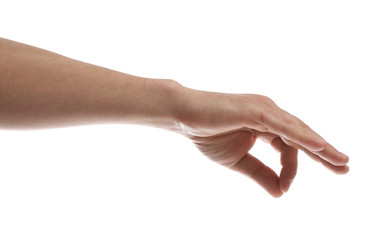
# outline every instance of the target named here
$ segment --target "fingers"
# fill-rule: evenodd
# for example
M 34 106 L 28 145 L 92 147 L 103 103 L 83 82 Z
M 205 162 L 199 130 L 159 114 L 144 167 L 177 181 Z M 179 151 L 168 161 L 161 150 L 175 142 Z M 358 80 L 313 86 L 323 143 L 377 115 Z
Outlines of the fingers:
M 266 100 L 267 104 L 265 106 L 260 116 L 261 122 L 271 132 L 278 135 L 284 139 L 293 143 L 319 156 L 324 160 L 333 165 L 338 166 L 343 166 L 347 164 L 349 160 L 347 156 L 337 150 L 331 145 L 328 143 L 301 120 L 291 114 L 280 108 L 275 103 L 271 104 L 270 100 Z
M 280 159 L 282 167 L 280 174 L 279 183 L 280 189 L 285 193 L 287 192 L 295 177 L 297 173 L 297 168 L 298 164 L 297 157 L 298 151 L 296 148 L 289 146 L 280 139 L 282 138 L 276 137 L 271 143 L 271 144 L 274 148 L 280 152 Z
M 340 152 L 335 149 L 332 145 L 328 144 L 326 148 L 320 151 L 312 151 L 317 155 L 318 155 L 323 159 L 332 164 L 338 166 L 342 166 L 347 164 L 349 160 L 349 157 Z
M 329 148 L 328 150 L 324 150 L 324 156 L 326 153 L 327 159 L 323 159 L 321 156 L 316 153 L 311 152 L 311 151 L 304 148 L 284 138 L 281 139 L 286 143 L 286 144 L 295 148 L 297 148 L 303 151 L 312 159 L 323 164 L 326 167 L 333 172 L 337 174 L 345 174 L 349 171 L 349 167 L 345 164 L 343 165 L 339 165 L 337 161 L 341 161 L 341 158 L 340 160 L 336 159 L 336 160 L 331 159 L 331 162 L 335 161 L 338 164 L 334 165 L 332 163 L 328 162 L 328 156 L 331 156 L 337 158 L 335 153 L 331 152 L 335 148 Z M 346 160 L 347 163 L 348 159 L 342 161 L 344 161 L 345 162 Z M 328 155 L 327 151 L 328 152 L 330 153 Z
M 277 198 L 282 196 L 282 193 L 279 187 L 279 177 L 272 169 L 265 165 L 259 160 L 253 156 L 248 153 L 237 163 L 231 167 L 231 169 L 239 172 L 249 177 L 255 181 L 267 191 L 268 193 Z
M 324 160 L 320 157 L 305 149 L 302 150 L 310 157 L 314 160 L 315 160 L 323 164 L 323 165 L 334 173 L 337 174 L 345 174 L 349 172 L 349 168 L 347 165 L 339 166 L 334 165 L 330 163 L 325 160 Z
M 274 133 L 280 136 L 282 136 L 302 146 L 307 149 L 314 151 L 320 151 L 324 149 L 327 145 L 326 141 L 321 137 L 302 121 L 296 117 L 281 109 L 276 106 L 262 117 L 263 123 Z

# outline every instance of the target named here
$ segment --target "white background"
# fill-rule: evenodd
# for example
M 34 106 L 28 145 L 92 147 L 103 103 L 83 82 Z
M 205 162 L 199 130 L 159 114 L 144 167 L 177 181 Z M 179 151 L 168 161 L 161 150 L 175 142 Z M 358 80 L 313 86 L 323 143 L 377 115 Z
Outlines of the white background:
M 5 0 L 0 2 L 0 33 L 2 37 L 47 49 L 69 57 L 139 76 L 173 79 L 188 87 L 204 90 L 238 93 L 256 93 L 269 96 L 280 106 L 298 116 L 340 150 L 350 156 L 350 172 L 343 176 L 335 175 L 303 154 L 299 154 L 299 172 L 289 192 L 279 199 L 273 199 L 253 181 L 246 177 L 217 165 L 206 158 L 184 137 L 163 130 L 138 126 L 109 125 L 35 131 L 0 131 L 0 239 L 275 239 L 381 239 L 382 211 L 381 182 L 381 88 L 378 84 L 382 79 L 382 1 L 359 0 L 287 1 L 35 1 Z M 250 152 L 278 171 L 280 167 L 277 153 L 260 141 Z

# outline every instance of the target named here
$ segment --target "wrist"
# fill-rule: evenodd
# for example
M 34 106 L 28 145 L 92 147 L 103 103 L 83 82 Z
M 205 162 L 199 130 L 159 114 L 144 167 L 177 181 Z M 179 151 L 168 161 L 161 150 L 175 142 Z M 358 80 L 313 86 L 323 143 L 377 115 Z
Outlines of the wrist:
M 193 89 L 188 88 L 182 85 L 175 80 L 167 79 L 162 80 L 166 94 L 169 98 L 169 102 L 168 107 L 169 111 L 167 117 L 167 118 L 171 123 L 171 128 L 167 129 L 178 133 L 182 133 L 180 127 L 188 116 L 190 108 L 190 104 L 192 104 L 192 100 L 191 100 Z
M 240 103 L 239 99 L 241 95 L 215 92 L 203 91 L 184 87 L 179 84 L 178 94 L 180 97 L 178 101 L 178 110 L 176 115 L 177 129 L 180 133 L 188 137 L 197 136 L 206 136 L 215 134 L 217 132 L 223 132 L 232 128 L 238 128 L 242 127 L 240 119 L 241 117 L 239 109 Z
M 136 95 L 133 101 L 136 104 L 129 104 L 130 101 L 125 101 L 126 105 L 125 108 L 126 110 L 125 115 L 128 123 L 144 125 L 160 128 L 172 131 L 178 132 L 178 124 L 180 120 L 184 106 L 185 94 L 189 90 L 174 80 L 169 79 L 139 78 L 131 83 L 136 84 L 136 86 L 132 89 L 136 89 L 130 94 L 125 95 Z

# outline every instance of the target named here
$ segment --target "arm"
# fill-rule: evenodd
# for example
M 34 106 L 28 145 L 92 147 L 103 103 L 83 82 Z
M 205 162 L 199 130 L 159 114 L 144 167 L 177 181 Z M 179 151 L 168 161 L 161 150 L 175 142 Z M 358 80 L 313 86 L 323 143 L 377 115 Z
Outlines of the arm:
M 299 149 L 337 174 L 348 173 L 348 157 L 337 150 L 298 118 L 281 109 L 270 99 L 264 96 L 253 94 L 229 94 L 199 91 L 187 88 L 171 80 L 141 78 L 70 59 L 51 52 L 0 38 L 0 128 L 34 128 L 57 127 L 85 124 L 114 123 L 128 123 L 141 124 L 158 127 L 177 132 L 189 138 L 203 154 L 215 162 L 246 175 L 254 180 L 273 196 L 278 197 L 287 191 L 297 172 L 297 153 Z M 249 153 L 257 138 L 267 141 L 279 152 L 282 169 L 279 175 Z
M 133 123 L 151 125 L 170 129 L 174 129 L 174 122 L 177 106 L 177 91 L 178 85 L 175 81 L 144 78 L 125 74 L 75 60 L 44 50 L 4 39 L 0 39 L 0 128 L 42 128 L 67 126 L 83 124 L 114 123 Z

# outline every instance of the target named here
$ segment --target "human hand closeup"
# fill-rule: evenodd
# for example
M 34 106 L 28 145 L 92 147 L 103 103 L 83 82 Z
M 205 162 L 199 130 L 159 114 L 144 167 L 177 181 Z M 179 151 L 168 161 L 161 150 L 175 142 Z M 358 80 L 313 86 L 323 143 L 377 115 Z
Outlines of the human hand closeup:
M 239 172 L 253 179 L 274 197 L 280 197 L 288 190 L 297 172 L 297 158 L 298 150 L 305 152 L 310 158 L 321 163 L 330 170 L 337 174 L 346 174 L 349 170 L 347 164 L 349 160 L 347 156 L 337 150 L 298 118 L 281 109 L 268 97 L 252 94 L 231 94 L 208 92 L 186 89 L 184 95 L 187 100 L 180 115 L 179 128 L 182 134 L 191 139 L 198 149 L 210 159 L 222 165 Z M 279 175 L 274 171 L 248 152 L 253 146 L 258 138 L 262 139 L 271 145 L 280 153 L 281 171 Z
M 287 191 L 297 172 L 297 151 L 301 150 L 337 174 L 348 173 L 348 157 L 338 151 L 299 119 L 280 108 L 268 97 L 252 94 L 231 94 L 201 91 L 190 89 L 170 79 L 149 79 L 126 74 L 75 60 L 38 48 L 0 38 L 0 128 L 17 129 L 33 129 L 107 123 L 142 124 L 179 132 L 193 141 L 200 151 L 212 160 L 231 169 L 247 175 L 258 183 L 274 197 L 279 197 Z M 280 152 L 282 169 L 279 175 L 249 153 L 257 138 L 265 140 Z

